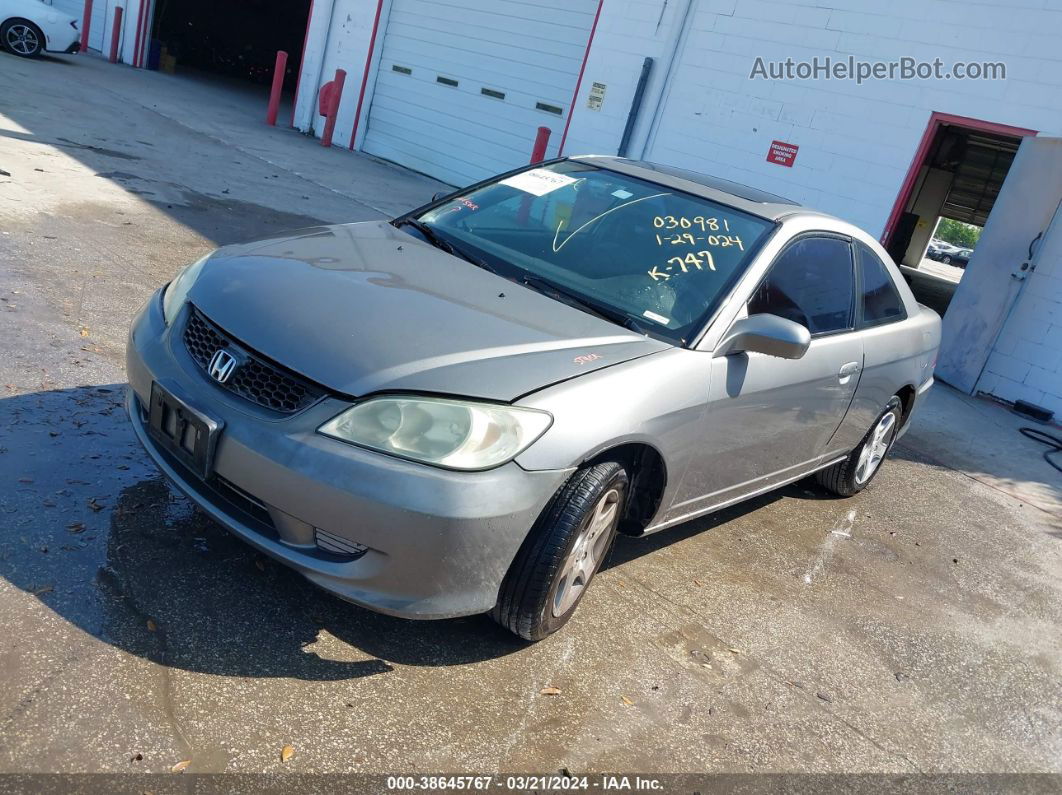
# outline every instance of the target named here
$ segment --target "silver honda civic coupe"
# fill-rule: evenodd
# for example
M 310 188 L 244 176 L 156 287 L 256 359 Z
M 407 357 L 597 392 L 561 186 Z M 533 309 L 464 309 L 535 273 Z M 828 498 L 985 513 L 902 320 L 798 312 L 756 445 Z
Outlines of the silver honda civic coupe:
M 650 534 L 811 475 L 829 492 L 851 496 L 868 485 L 932 384 L 941 320 L 916 302 L 893 262 L 875 239 L 848 223 L 744 186 L 659 165 L 605 157 L 572 157 L 514 171 L 455 192 L 393 221 L 324 226 L 219 249 L 190 265 L 151 298 L 133 323 L 128 346 L 128 410 L 135 433 L 163 472 L 209 515 L 241 538 L 343 599 L 390 615 L 428 619 L 489 612 L 500 623 L 527 640 L 539 640 L 566 624 L 609 551 L 616 533 Z

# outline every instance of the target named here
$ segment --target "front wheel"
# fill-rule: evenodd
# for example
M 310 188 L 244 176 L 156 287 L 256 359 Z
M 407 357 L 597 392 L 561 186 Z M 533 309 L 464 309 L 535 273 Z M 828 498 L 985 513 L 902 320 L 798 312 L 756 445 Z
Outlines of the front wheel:
M 878 472 L 883 461 L 890 450 L 898 432 L 902 417 L 902 406 L 898 397 L 893 397 L 861 442 L 849 455 L 846 459 L 816 474 L 817 482 L 831 492 L 840 496 L 851 496 L 864 489 Z
M 44 51 L 45 39 L 41 30 L 35 25 L 26 20 L 15 19 L 5 22 L 0 28 L 0 42 L 17 56 L 30 58 L 37 57 Z
M 532 530 L 513 562 L 502 584 L 497 604 L 490 614 L 495 621 L 526 640 L 537 641 L 560 629 L 570 618 L 611 548 L 626 503 L 628 476 L 623 467 L 615 462 L 603 462 L 577 471 L 559 491 Z

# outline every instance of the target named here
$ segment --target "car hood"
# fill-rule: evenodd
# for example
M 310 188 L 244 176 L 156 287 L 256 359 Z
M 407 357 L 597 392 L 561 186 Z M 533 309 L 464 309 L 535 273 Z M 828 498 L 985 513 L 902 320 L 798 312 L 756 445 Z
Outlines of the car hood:
M 498 276 L 439 249 L 382 221 L 304 229 L 287 235 L 221 248 L 209 259 L 189 294 L 189 300 L 217 325 L 250 348 L 332 390 L 352 396 L 396 390 L 447 394 L 508 401 L 554 383 L 671 347 L 666 343 L 639 335 Z

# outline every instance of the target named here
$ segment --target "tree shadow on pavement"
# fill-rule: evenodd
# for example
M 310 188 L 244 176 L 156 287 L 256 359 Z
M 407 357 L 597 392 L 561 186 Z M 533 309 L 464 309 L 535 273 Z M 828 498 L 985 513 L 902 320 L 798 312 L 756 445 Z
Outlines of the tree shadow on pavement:
M 526 647 L 484 616 L 420 623 L 380 615 L 340 601 L 226 532 L 167 484 L 140 448 L 124 414 L 124 384 L 23 394 L 0 401 L 0 575 L 83 631 L 128 652 L 168 666 L 225 676 L 278 677 L 327 681 L 386 674 L 393 663 L 423 666 L 459 665 L 506 655 Z

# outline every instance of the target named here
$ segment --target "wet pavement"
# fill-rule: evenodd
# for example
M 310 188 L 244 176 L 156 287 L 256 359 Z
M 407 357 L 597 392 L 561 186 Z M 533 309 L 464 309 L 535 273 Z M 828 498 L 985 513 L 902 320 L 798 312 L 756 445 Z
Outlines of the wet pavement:
M 0 170 L 0 263 L 0 671 L 0 771 L 165 772 L 186 759 L 188 772 L 663 771 L 1062 772 L 1062 522 L 1056 509 L 1062 483 L 994 406 L 969 403 L 942 389 L 868 491 L 845 501 L 803 483 L 647 539 L 622 539 L 573 621 L 558 636 L 528 647 L 481 617 L 419 624 L 380 616 L 338 601 L 229 536 L 165 483 L 138 447 L 122 411 L 124 337 L 133 314 L 159 284 L 214 245 L 313 222 L 380 217 L 376 201 L 357 202 L 305 176 L 323 154 L 313 142 L 277 129 L 261 152 L 288 145 L 287 167 L 182 124 L 151 106 L 163 76 L 100 68 L 71 58 L 26 65 L 0 53 Z M 334 151 L 334 170 L 380 167 L 404 192 L 433 191 L 423 179 Z M 283 763 L 279 750 L 289 743 L 295 754 Z

